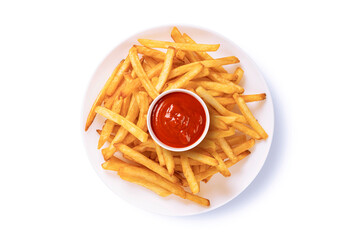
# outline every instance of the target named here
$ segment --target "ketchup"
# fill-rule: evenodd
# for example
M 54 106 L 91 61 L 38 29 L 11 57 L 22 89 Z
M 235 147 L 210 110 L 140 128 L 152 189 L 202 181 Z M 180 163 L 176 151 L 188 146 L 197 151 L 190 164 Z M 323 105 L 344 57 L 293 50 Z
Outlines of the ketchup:
M 162 97 L 155 105 L 151 114 L 151 125 L 154 133 L 159 140 L 165 144 L 172 147 L 179 148 L 190 146 L 198 140 L 204 132 L 206 123 L 206 117 L 205 110 L 197 99 L 187 93 L 179 92 L 173 92 Z

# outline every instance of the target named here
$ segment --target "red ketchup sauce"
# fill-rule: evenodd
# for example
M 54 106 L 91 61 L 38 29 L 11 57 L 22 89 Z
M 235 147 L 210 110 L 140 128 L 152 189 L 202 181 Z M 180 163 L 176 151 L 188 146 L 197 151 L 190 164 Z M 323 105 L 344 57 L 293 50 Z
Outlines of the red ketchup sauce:
M 200 102 L 195 98 L 187 93 L 179 92 L 173 92 L 162 97 L 155 105 L 151 114 L 151 126 L 157 138 L 166 145 L 176 148 L 181 148 L 189 146 L 196 142 L 204 132 L 206 123 L 206 116 L 205 111 Z

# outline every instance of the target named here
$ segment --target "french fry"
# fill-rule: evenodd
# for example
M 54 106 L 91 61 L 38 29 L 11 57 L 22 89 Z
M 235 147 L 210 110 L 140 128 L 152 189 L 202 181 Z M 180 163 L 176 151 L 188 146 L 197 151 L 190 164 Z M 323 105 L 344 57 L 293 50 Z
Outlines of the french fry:
M 233 128 L 228 128 L 230 129 L 223 131 L 225 130 L 214 130 L 208 131 L 207 135 L 206 136 L 207 139 L 212 139 L 223 138 L 227 137 L 232 136 L 235 134 L 235 129 Z
M 118 70 L 109 86 L 109 87 L 106 92 L 107 95 L 110 96 L 113 94 L 120 83 L 123 79 L 124 75 L 123 74 L 129 69 L 130 65 L 129 57 L 128 56 Z
M 194 176 L 194 174 L 190 166 L 189 161 L 187 156 L 181 155 L 180 160 L 181 158 L 181 162 L 183 173 L 187 181 L 192 192 L 193 193 L 195 194 L 199 192 L 199 186 Z
M 142 165 L 156 173 L 174 183 L 180 182 L 179 181 L 179 179 L 174 176 L 169 175 L 169 174 L 166 169 L 150 159 L 146 157 L 142 154 L 138 152 L 123 144 L 115 144 L 116 148 L 125 155 L 135 162 Z
M 245 117 L 247 121 L 258 134 L 264 139 L 268 138 L 268 135 L 256 119 L 253 115 L 251 111 L 250 111 L 243 98 L 239 97 L 238 94 L 234 94 L 233 96 L 241 112 Z
M 131 104 L 132 98 L 132 96 L 127 96 L 129 97 L 125 97 L 123 101 L 122 108 L 120 112 L 120 115 L 125 116 L 127 115 L 129 108 Z M 135 99 L 134 100 L 135 102 Z
M 236 121 L 237 119 L 237 117 L 235 116 L 224 116 L 211 114 L 211 119 L 216 119 L 221 121 L 229 125 Z
M 146 39 L 138 39 L 138 42 L 144 46 L 151 48 L 166 48 L 172 47 L 176 49 L 184 50 L 189 51 L 217 51 L 220 45 L 218 44 L 202 44 L 182 43 L 178 43 L 163 41 L 154 40 Z
M 231 174 L 223 160 L 215 150 L 210 149 L 208 150 L 209 152 L 218 162 L 217 170 L 225 177 L 227 177 L 231 176 Z
M 232 83 L 221 83 L 209 81 L 197 81 L 197 85 L 198 84 L 204 88 L 207 89 L 218 91 L 229 94 L 236 93 L 241 93 L 245 90 L 243 88 L 239 86 Z
M 111 143 L 114 138 L 114 136 L 110 135 L 109 137 L 108 135 L 107 142 Z M 102 131 L 103 130 L 97 129 L 96 132 L 100 135 Z
M 238 130 L 247 135 L 255 139 L 261 139 L 260 135 L 257 132 L 243 124 L 238 122 L 234 122 L 236 123 L 232 123 L 231 125 Z
M 255 144 L 255 140 L 253 139 L 249 139 L 251 140 L 247 140 L 247 141 L 240 144 L 232 148 L 232 152 L 233 151 L 235 155 L 238 155 L 248 150 L 254 146 Z
M 218 171 L 217 167 L 212 167 L 207 170 L 203 172 L 201 172 L 195 175 L 195 177 L 197 181 L 201 181 L 204 179 L 217 173 Z M 237 156 L 237 161 L 235 162 L 233 162 L 230 160 L 225 161 L 225 164 L 227 168 L 228 169 L 234 165 L 238 162 L 246 157 L 251 153 L 248 150 L 242 153 Z
M 235 72 L 234 74 L 236 78 L 235 83 L 238 84 L 239 84 L 243 77 L 244 73 L 243 69 L 239 67 L 238 67 Z
M 155 142 L 154 141 L 155 148 L 158 158 L 158 159 L 160 166 L 165 166 L 165 161 L 163 153 L 161 146 L 160 146 Z
M 162 197 L 166 197 L 172 194 L 171 193 L 171 192 L 163 188 L 157 184 L 150 182 L 142 178 L 138 177 L 134 177 L 125 173 L 118 173 L 119 177 L 126 181 L 131 182 L 144 187 L 152 191 Z
M 125 166 L 128 164 L 126 163 L 120 159 L 116 157 L 112 156 L 108 161 L 106 161 L 102 164 L 102 168 L 106 170 L 117 171 L 118 171 L 121 166 Z
M 175 163 L 174 162 L 172 152 L 171 152 L 166 149 L 162 148 L 163 155 L 165 163 L 167 169 L 169 174 L 172 175 L 174 174 Z
M 123 63 L 122 61 L 114 70 L 110 77 L 108 79 L 103 87 L 97 96 L 89 112 L 86 122 L 85 127 L 85 131 L 87 131 L 94 120 L 96 116 L 96 112 L 95 111 L 96 107 L 100 106 L 102 103 L 106 95 L 106 92 L 109 86 L 114 78 L 115 75 Z
M 148 139 L 146 142 L 142 143 L 141 143 L 132 149 L 138 152 L 150 151 L 154 151 L 155 150 L 157 145 L 152 139 Z
M 104 144 L 105 143 L 112 132 L 113 129 L 116 123 L 110 120 L 106 120 L 99 138 L 98 145 L 98 149 L 100 149 Z M 117 99 L 114 102 L 111 110 L 115 113 L 119 114 L 120 113 L 123 101 L 123 98 L 121 97 Z
M 196 195 L 186 192 L 186 199 L 187 199 L 194 202 L 207 207 L 210 206 L 210 202 L 209 200 L 204 198 L 197 195 Z
M 175 49 L 171 47 L 169 48 L 168 48 L 164 62 L 163 67 L 161 72 L 156 86 L 155 87 L 156 91 L 161 91 L 165 83 L 168 79 L 169 71 L 170 73 L 173 64 L 173 60 L 175 52 Z
M 225 108 L 213 97 L 202 87 L 198 87 L 196 90 L 196 91 L 203 99 L 204 100 L 213 107 L 221 114 L 227 116 L 236 116 L 238 121 L 246 123 L 246 120 L 244 116 L 240 115 L 230 111 Z
M 150 170 L 140 167 L 132 166 L 128 165 L 128 166 L 121 167 L 118 171 L 118 175 L 122 176 L 126 175 L 144 179 L 148 181 L 149 182 L 156 184 L 165 189 L 180 197 L 185 198 L 185 192 L 182 187 L 181 187 L 168 179 Z M 155 164 L 152 160 L 148 160 Z M 176 177 L 173 178 L 175 178 L 179 181 Z
M 232 149 L 228 143 L 224 138 L 217 138 L 217 141 L 219 145 L 227 156 L 232 162 L 235 162 L 237 159 Z
M 236 80 L 237 77 L 233 74 L 226 72 L 218 72 L 217 75 L 224 79 L 229 80 L 227 81 L 232 81 Z
M 194 65 L 201 64 L 205 67 L 208 68 L 216 66 L 221 66 L 221 65 L 237 63 L 239 60 L 235 57 L 227 57 L 223 58 L 220 58 L 211 60 L 207 60 L 199 61 L 183 65 L 173 69 L 169 74 L 169 79 L 171 79 L 173 78 L 181 75 L 193 68 L 194 68 Z M 207 75 L 208 75 L 213 71 L 209 71 Z M 227 83 L 232 83 L 229 81 L 227 81 Z
M 148 134 L 146 133 L 132 122 L 128 120 L 122 116 L 113 112 L 111 110 L 98 106 L 95 111 L 99 114 L 106 118 L 111 120 L 116 123 L 120 125 L 129 132 L 136 137 L 142 142 L 145 142 L 148 138 Z
M 211 157 L 200 153 L 193 150 L 191 150 L 184 152 L 180 153 L 180 155 L 183 155 L 189 158 L 191 158 L 204 164 L 208 164 L 209 165 L 214 166 L 218 165 L 218 163 L 215 159 Z
M 132 47 L 129 52 L 129 56 L 131 64 L 136 73 L 139 78 L 140 81 L 145 89 L 152 98 L 155 99 L 159 94 L 152 84 L 151 84 L 150 80 L 148 76 L 143 69 L 138 56 L 137 53 L 137 51 L 135 47 Z
M 193 66 L 193 69 L 186 73 L 182 76 L 178 78 L 175 82 L 168 86 L 169 87 L 165 90 L 175 89 L 177 88 L 181 88 L 184 86 L 191 80 L 200 73 L 203 68 L 204 67 L 200 64 L 197 64 Z

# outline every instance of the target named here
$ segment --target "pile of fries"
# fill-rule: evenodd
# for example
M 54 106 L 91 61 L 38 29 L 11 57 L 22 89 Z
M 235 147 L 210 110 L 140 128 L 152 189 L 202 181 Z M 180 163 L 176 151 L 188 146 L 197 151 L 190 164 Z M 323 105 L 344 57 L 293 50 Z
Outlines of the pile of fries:
M 249 95 L 243 95 L 244 90 L 239 84 L 243 76 L 243 70 L 239 67 L 232 73 L 227 72 L 223 66 L 229 64 L 234 64 L 239 62 L 238 58 L 234 56 L 214 59 L 206 52 L 215 51 L 219 48 L 219 44 L 197 44 L 191 37 L 174 27 L 171 32 L 171 36 L 174 42 L 169 42 L 144 39 L 138 39 L 141 46 L 135 45 L 130 49 L 127 57 L 118 64 L 98 95 L 89 113 L 86 123 L 85 130 L 89 128 L 97 114 L 107 118 L 101 130 L 96 130 L 100 135 L 98 145 L 98 150 L 108 143 L 102 150 L 105 162 L 101 166 L 106 170 L 116 171 L 122 179 L 145 187 L 163 197 L 174 194 L 182 198 L 190 200 L 204 206 L 210 206 L 210 201 L 198 195 L 201 181 L 207 183 L 214 174 L 219 173 L 226 177 L 231 176 L 229 168 L 249 155 L 249 149 L 253 147 L 256 140 L 266 139 L 268 135 L 252 114 L 246 103 L 267 99 L 265 93 Z M 159 146 L 147 133 L 147 113 L 150 103 L 163 91 L 176 88 L 183 88 L 192 91 L 200 96 L 207 104 L 210 115 L 210 128 L 206 137 L 197 147 L 185 152 L 171 152 Z M 124 160 L 116 157 L 116 152 L 122 153 Z M 240 110 L 240 114 L 233 111 L 237 106 Z M 167 49 L 165 52 L 153 48 Z M 186 191 L 188 186 L 191 191 Z

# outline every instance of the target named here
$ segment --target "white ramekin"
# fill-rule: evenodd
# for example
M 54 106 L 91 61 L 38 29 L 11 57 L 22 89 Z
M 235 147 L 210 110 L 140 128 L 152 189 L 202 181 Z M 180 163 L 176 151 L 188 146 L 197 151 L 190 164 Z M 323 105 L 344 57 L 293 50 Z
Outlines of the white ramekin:
M 180 152 L 189 150 L 197 146 L 205 137 L 208 131 L 210 123 L 210 118 L 207 106 L 206 105 L 202 99 L 196 94 L 191 91 L 183 89 L 173 89 L 164 92 L 154 99 L 151 104 L 148 110 L 147 117 L 147 122 L 148 130 L 151 136 L 156 143 L 162 147 L 168 150 L 176 152 Z M 165 144 L 158 139 L 153 131 L 151 123 L 151 115 L 154 107 L 159 100 L 164 96 L 175 92 L 180 92 L 188 94 L 194 97 L 202 106 L 205 112 L 206 120 L 204 131 L 201 136 L 196 142 L 189 146 L 181 148 L 177 148 L 169 146 Z

